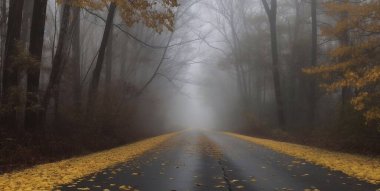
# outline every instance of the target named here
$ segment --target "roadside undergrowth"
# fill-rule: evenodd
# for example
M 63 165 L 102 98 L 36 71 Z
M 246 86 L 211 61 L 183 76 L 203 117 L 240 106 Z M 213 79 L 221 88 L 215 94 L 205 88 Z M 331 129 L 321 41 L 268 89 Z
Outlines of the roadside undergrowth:
M 129 161 L 156 147 L 176 135 L 178 133 L 171 133 L 144 140 L 131 144 L 102 152 L 96 153 L 81 157 L 78 157 L 53 163 L 39 165 L 32 168 L 16 172 L 6 173 L 0 176 L 0 190 L 5 191 L 21 190 L 25 191 L 30 190 L 51 190 L 56 186 L 70 183 L 76 179 L 83 177 L 102 170 L 120 163 Z
M 225 134 L 266 147 L 275 151 L 292 156 L 296 158 L 302 159 L 317 165 L 327 167 L 332 170 L 340 171 L 348 175 L 368 182 L 374 184 L 380 184 L 380 157 L 371 157 L 330 151 L 322 149 L 301 145 L 277 141 L 252 137 L 247 136 L 228 132 L 225 132 Z

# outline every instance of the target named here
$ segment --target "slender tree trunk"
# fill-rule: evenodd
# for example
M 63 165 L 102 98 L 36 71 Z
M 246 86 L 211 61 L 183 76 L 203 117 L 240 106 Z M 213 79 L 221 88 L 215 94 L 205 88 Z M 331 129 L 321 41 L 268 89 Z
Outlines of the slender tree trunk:
M 282 94 L 280 80 L 279 66 L 278 59 L 277 40 L 277 36 L 276 21 L 272 21 L 271 28 L 270 26 L 271 36 L 272 57 L 272 72 L 274 84 L 275 92 L 275 96 L 277 104 L 277 112 L 279 124 L 281 128 L 284 128 L 286 124 L 285 120 L 284 111 L 284 107 Z
M 29 1 L 24 1 L 23 10 L 23 16 L 21 29 L 20 44 L 19 43 L 20 48 L 24 51 L 28 50 L 30 37 L 31 20 L 33 11 L 33 6 L 34 0 L 27 0 Z M 26 71 L 24 70 L 20 70 L 19 73 L 18 79 L 20 96 L 20 100 L 25 100 L 26 98 L 26 82 L 27 84 L 26 77 Z M 17 127 L 20 128 L 24 127 L 26 107 L 26 103 L 24 101 L 20 101 L 19 108 L 16 115 L 17 117 Z M 30 65 L 30 63 L 23 63 L 21 64 L 26 64 Z
M 311 39 L 312 37 L 311 57 L 311 65 L 312 67 L 316 66 L 317 62 L 317 37 L 318 33 L 317 28 L 317 5 L 316 1 L 318 0 L 311 0 L 311 10 L 312 28 L 312 34 Z
M 93 70 L 92 80 L 90 84 L 89 90 L 88 97 L 87 111 L 88 117 L 91 117 L 93 111 L 94 105 L 97 99 L 98 89 L 100 78 L 102 68 L 105 56 L 106 49 L 107 47 L 108 41 L 111 31 L 116 10 L 116 5 L 113 1 L 110 5 L 110 6 L 107 18 L 102 40 L 101 43 L 97 60 L 94 71 Z
M 1 13 L 0 28 L 0 40 L 1 38 L 0 45 L 0 54 L 1 58 L 0 65 L 0 100 L 2 100 L 3 91 L 3 73 L 4 55 L 5 39 L 6 33 L 7 25 L 7 0 L 1 0 Z
M 106 47 L 105 63 L 106 67 L 105 68 L 105 82 L 104 87 L 105 85 L 104 91 L 103 104 L 103 108 L 104 112 L 106 112 L 104 115 L 104 119 L 102 129 L 101 129 L 103 133 L 107 133 L 108 128 L 106 128 L 110 123 L 112 120 L 112 114 L 111 116 L 112 110 L 112 104 L 109 104 L 111 100 L 110 101 L 111 97 L 112 74 L 113 54 L 113 27 L 111 27 L 110 35 L 108 40 L 107 49 Z
M 277 105 L 277 114 L 279 126 L 284 129 L 286 125 L 286 122 L 284 114 L 284 107 L 282 94 L 280 82 L 279 63 L 278 54 L 277 33 L 277 18 L 276 20 L 277 14 L 277 0 L 271 0 L 271 6 L 270 8 L 266 0 L 262 0 L 265 10 L 267 14 L 270 26 L 271 43 L 272 61 L 272 72 L 275 92 L 275 96 Z
M 120 80 L 120 84 L 123 84 L 126 79 L 126 75 L 127 71 L 126 70 L 128 50 L 128 41 L 124 41 L 126 42 L 123 42 L 122 48 L 121 50 L 122 52 L 120 64 L 120 72 L 119 76 Z
M 60 78 L 61 80 L 62 71 L 64 68 L 64 60 L 67 52 L 68 46 L 69 43 L 66 42 L 69 32 L 69 25 L 70 7 L 68 4 L 64 3 L 63 5 L 63 9 L 62 16 L 58 41 L 56 52 L 54 56 L 54 58 L 52 62 L 52 70 L 50 76 L 48 85 L 42 101 L 43 112 L 42 116 L 42 120 L 45 120 L 48 107 L 51 98 L 54 92 L 59 86 Z
M 82 102 L 81 94 L 82 90 L 81 85 L 81 59 L 80 38 L 80 8 L 76 7 L 74 8 L 73 9 L 73 19 L 74 17 L 73 24 L 73 28 L 74 26 L 73 33 L 72 50 L 73 80 L 73 102 L 76 109 L 79 112 L 81 108 Z
M 21 41 L 24 45 L 24 48 L 27 49 L 29 44 L 30 36 L 31 25 L 32 17 L 33 12 L 34 0 L 28 0 L 24 2 L 22 27 L 21 30 Z
M 311 0 L 311 8 L 312 28 L 312 37 L 311 58 L 311 67 L 315 67 L 317 64 L 317 51 L 318 47 L 317 42 L 317 37 L 318 33 L 317 28 L 317 5 L 316 0 Z M 310 77 L 310 81 L 309 100 L 309 122 L 312 127 L 314 127 L 315 118 L 316 110 L 316 92 L 316 84 L 315 79 L 314 77 Z
M 344 118 L 348 117 L 347 114 L 346 110 L 350 107 L 350 100 L 352 97 L 352 89 L 348 87 L 343 87 L 341 91 L 341 117 Z M 343 35 L 341 35 L 339 39 L 339 43 L 344 46 L 348 46 L 350 44 L 350 40 L 349 31 L 345 31 L 344 30 Z M 340 14 L 341 19 L 346 19 L 348 15 L 349 14 L 345 11 Z M 348 59 L 347 56 L 346 57 L 342 57 L 340 58 L 340 62 L 342 62 Z M 342 3 L 344 3 L 348 2 L 348 0 L 343 0 Z
M 288 110 L 289 114 L 288 115 L 288 119 L 294 121 L 294 120 L 297 116 L 297 109 L 299 106 L 298 99 L 299 101 L 299 96 L 297 93 L 298 84 L 299 78 L 301 73 L 298 59 L 299 49 L 299 35 L 301 22 L 300 5 L 301 4 L 298 0 L 294 0 L 295 8 L 295 21 L 293 30 L 290 30 L 290 34 L 293 34 L 292 37 L 290 65 L 289 76 L 289 88 L 288 92 L 289 105 Z
M 19 72 L 15 62 L 12 56 L 15 56 L 17 53 L 17 44 L 20 40 L 22 21 L 22 16 L 23 10 L 24 0 L 10 0 L 9 15 L 8 20 L 7 35 L 5 44 L 3 75 L 3 91 L 2 104 L 8 104 L 11 111 L 4 118 L 6 124 L 10 127 L 14 127 L 17 125 L 16 118 L 16 113 L 13 108 L 17 106 L 13 104 L 11 100 L 17 99 L 12 94 L 12 88 L 16 88 L 18 86 L 18 82 Z
M 34 0 L 34 5 L 32 19 L 31 23 L 30 38 L 29 51 L 31 55 L 37 60 L 37 65 L 29 66 L 27 73 L 27 98 L 25 118 L 25 128 L 33 130 L 38 127 L 39 115 L 40 110 L 35 107 L 39 102 L 39 88 L 41 60 L 43 51 L 44 36 L 46 15 L 47 0 Z
M 105 94 L 107 95 L 109 93 L 108 91 L 110 87 L 112 78 L 112 73 L 113 55 L 113 27 L 111 27 L 111 30 L 110 35 L 108 40 L 108 44 L 106 50 L 106 60 L 105 81 L 105 86 L 106 90 Z M 106 95 L 105 97 L 107 97 Z
M 7 32 L 5 47 L 4 60 L 4 72 L 3 91 L 6 96 L 9 95 L 9 91 L 12 86 L 17 86 L 17 82 L 18 72 L 14 65 L 14 61 L 11 57 L 17 53 L 17 43 L 20 39 L 21 32 L 22 20 L 23 7 L 24 1 L 22 0 L 12 0 L 10 3 Z M 6 101 L 7 99 L 3 100 Z

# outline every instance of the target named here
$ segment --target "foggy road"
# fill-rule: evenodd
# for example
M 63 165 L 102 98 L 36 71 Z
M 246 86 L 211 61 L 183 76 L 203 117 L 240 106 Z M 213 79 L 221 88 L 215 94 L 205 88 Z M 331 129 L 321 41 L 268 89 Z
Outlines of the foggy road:
M 105 191 L 118 190 L 141 191 L 237 191 L 241 190 L 254 191 L 290 190 L 303 191 L 380 191 L 380 0 L 347 1 L 289 0 L 1 0 L 0 8 L 0 191 L 60 191 L 93 190 Z
M 225 190 L 271 191 L 276 190 L 325 191 L 352 190 L 375 191 L 377 186 L 347 176 L 339 172 L 334 172 L 298 159 L 274 152 L 261 146 L 238 139 L 218 132 L 206 131 L 185 131 L 157 148 L 130 162 L 116 166 L 80 179 L 74 183 L 58 187 L 59 190 L 121 190 L 158 191 Z

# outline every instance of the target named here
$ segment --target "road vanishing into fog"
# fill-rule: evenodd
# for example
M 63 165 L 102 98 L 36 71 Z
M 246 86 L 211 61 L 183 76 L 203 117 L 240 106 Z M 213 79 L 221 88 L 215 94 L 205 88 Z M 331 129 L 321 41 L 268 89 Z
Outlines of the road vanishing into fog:
M 302 191 L 375 191 L 378 186 L 363 182 L 339 172 L 332 171 L 273 151 L 260 146 L 221 133 L 209 131 L 186 131 L 161 145 L 156 149 L 148 152 L 133 161 L 113 167 L 80 179 L 71 184 L 61 186 L 59 190 L 99 190 L 103 191 L 114 190 L 149 191 L 213 191 L 224 190 L 229 191 L 233 190 L 262 191 L 287 190 Z

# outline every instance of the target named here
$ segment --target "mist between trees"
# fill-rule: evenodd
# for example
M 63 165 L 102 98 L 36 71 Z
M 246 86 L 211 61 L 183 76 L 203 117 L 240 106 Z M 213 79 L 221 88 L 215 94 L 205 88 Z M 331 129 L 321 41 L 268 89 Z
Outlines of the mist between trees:
M 0 135 L 3 153 L 0 164 L 6 164 L 10 161 L 26 163 L 107 148 L 147 136 L 195 126 L 223 130 L 242 131 L 262 136 L 311 144 L 330 148 L 373 153 L 379 151 L 380 106 L 379 87 L 380 72 L 378 58 L 380 5 L 377 1 L 257 0 L 201 0 L 179 1 L 175 0 L 155 1 L 140 0 L 136 1 L 114 0 L 99 1 L 93 0 L 1 0 L 1 78 Z M 35 156 L 33 161 L 20 157 L 25 155 Z

